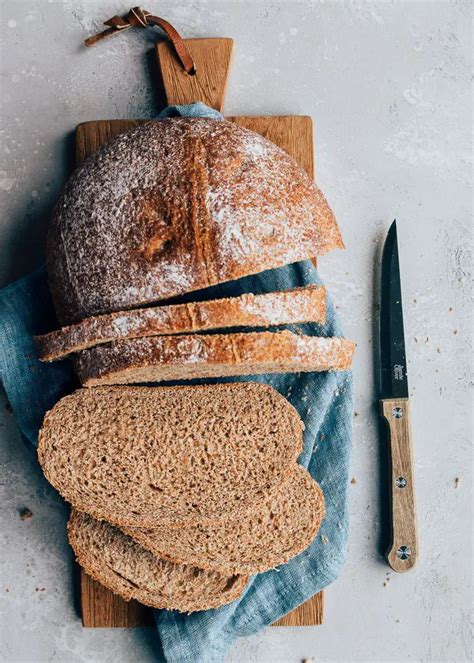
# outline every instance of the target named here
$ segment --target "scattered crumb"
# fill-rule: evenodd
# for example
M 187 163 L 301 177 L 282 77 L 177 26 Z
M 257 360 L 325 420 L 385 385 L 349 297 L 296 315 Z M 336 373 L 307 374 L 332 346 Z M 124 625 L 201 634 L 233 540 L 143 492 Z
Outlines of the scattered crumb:
M 22 521 L 25 521 L 31 519 L 33 516 L 33 512 L 32 514 L 31 510 L 26 507 L 20 511 L 20 517 Z
M 39 588 L 41 587 L 36 587 L 35 590 L 35 592 L 44 592 L 45 590 L 45 588 L 43 587 Z
M 417 303 L 417 300 L 415 299 L 413 299 L 413 303 Z
M 327 536 L 325 535 L 321 535 L 321 540 L 324 545 L 327 545 L 329 542 L 329 540 Z
M 306 658 L 302 660 L 302 663 L 314 663 L 314 659 L 313 658 L 309 659 Z
M 437 348 L 437 352 L 440 353 L 441 353 L 441 349 L 439 348 Z
M 458 334 L 458 330 L 456 328 L 454 331 L 453 329 L 453 334 L 456 335 Z
M 458 488 L 460 484 L 460 479 L 459 477 L 455 477 L 454 482 L 454 488 Z
M 425 343 L 428 343 L 429 341 L 429 337 L 427 336 L 425 340 Z
M 454 311 L 453 310 L 453 307 L 451 307 L 447 310 L 450 312 Z
M 387 582 L 383 582 L 383 586 L 386 587 L 387 586 Z
M 5 410 L 8 412 L 6 413 L 12 414 L 13 412 L 13 410 L 9 402 L 7 401 L 5 405 Z
M 416 337 L 414 337 L 414 341 L 417 343 L 418 342 L 418 338 Z
M 353 484 L 353 485 L 357 484 L 357 481 L 354 476 L 351 480 L 351 484 Z
M 359 415 L 359 414 L 356 410 L 354 413 L 354 417 L 360 416 Z
M 400 620 L 398 619 L 397 618 L 396 623 L 400 623 Z
M 9 588 L 7 588 L 4 590 L 8 593 L 10 591 Z

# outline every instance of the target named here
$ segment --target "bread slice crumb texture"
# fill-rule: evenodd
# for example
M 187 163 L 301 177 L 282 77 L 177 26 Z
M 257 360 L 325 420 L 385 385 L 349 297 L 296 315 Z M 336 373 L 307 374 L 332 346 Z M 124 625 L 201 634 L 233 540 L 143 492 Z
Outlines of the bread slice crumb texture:
M 183 304 L 156 306 L 148 308 L 117 312 L 107 315 L 90 317 L 76 324 L 35 338 L 40 359 L 44 361 L 51 361 L 62 358 L 72 353 L 97 345 L 114 341 L 158 335 L 179 334 L 234 327 L 266 327 L 307 322 L 324 323 L 326 311 L 326 293 L 323 287 L 312 285 L 278 292 L 258 294 L 246 294 L 236 297 Z
M 256 332 L 227 334 L 168 336 L 158 336 L 117 342 L 84 350 L 78 354 L 75 364 L 80 381 L 85 386 L 173 381 L 190 379 L 275 373 L 308 372 L 350 369 L 356 343 L 343 338 L 328 338 L 295 334 L 288 331 L 274 333 L 270 332 Z
M 98 521 L 86 514 L 73 510 L 68 526 L 68 538 L 79 563 L 90 576 L 126 600 L 135 599 L 146 605 L 156 608 L 176 609 L 182 612 L 190 612 L 215 608 L 235 600 L 242 592 L 248 580 L 247 576 L 222 574 L 214 571 L 206 571 L 191 565 L 178 564 L 162 559 L 144 548 L 122 532 L 108 523 Z
M 308 547 L 318 532 L 325 511 L 322 491 L 306 470 L 297 465 L 293 471 L 290 480 L 263 499 L 261 505 L 251 512 L 236 520 L 226 519 L 207 525 L 175 526 L 161 526 L 155 529 L 125 528 L 125 532 L 153 553 L 171 560 L 196 565 L 203 568 L 230 573 L 252 574 L 262 572 L 287 562 Z
M 80 510 L 119 525 L 153 527 L 171 521 L 201 522 L 226 516 L 239 516 L 263 500 L 267 493 L 287 481 L 302 447 L 303 424 L 295 409 L 271 386 L 253 383 L 233 383 L 216 385 L 175 387 L 114 387 L 79 390 L 63 399 L 46 415 L 39 437 L 38 457 L 47 478 L 67 500 Z

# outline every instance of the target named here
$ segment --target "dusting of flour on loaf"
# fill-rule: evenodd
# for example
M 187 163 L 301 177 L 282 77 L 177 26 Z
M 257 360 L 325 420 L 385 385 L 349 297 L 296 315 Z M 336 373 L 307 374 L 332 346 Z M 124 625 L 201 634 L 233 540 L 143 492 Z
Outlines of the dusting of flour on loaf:
M 319 312 L 314 310 L 312 317 L 308 313 L 313 309 L 308 302 L 308 297 L 312 296 L 305 288 L 301 293 L 296 290 L 270 293 L 266 295 L 254 296 L 249 296 L 242 299 L 240 306 L 242 312 L 248 314 L 259 317 L 265 323 L 269 325 L 277 325 L 302 321 L 302 315 L 305 321 L 319 321 Z
M 91 156 L 69 180 L 54 213 L 48 240 L 48 271 L 54 300 L 61 323 L 68 324 L 90 316 L 139 306 L 318 255 L 343 245 L 335 219 L 321 192 L 297 163 L 281 149 L 261 136 L 230 122 L 196 118 L 174 118 L 144 124 L 117 137 Z
M 113 332 L 115 332 L 120 336 L 125 336 L 135 330 L 139 329 L 142 323 L 139 317 L 135 317 L 127 315 L 121 315 L 113 320 L 112 325 Z

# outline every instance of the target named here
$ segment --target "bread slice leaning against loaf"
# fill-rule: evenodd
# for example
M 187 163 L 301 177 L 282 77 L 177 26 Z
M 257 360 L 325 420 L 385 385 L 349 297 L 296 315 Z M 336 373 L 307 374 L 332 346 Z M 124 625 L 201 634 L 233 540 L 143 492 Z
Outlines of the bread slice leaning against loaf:
M 229 573 L 252 574 L 262 572 L 287 562 L 307 548 L 316 536 L 325 513 L 323 493 L 318 485 L 304 468 L 296 465 L 288 482 L 263 498 L 261 506 L 240 518 L 232 520 L 224 519 L 208 525 L 174 526 L 161 526 L 155 529 L 125 528 L 124 531 L 150 551 L 169 560 L 196 565 L 202 568 Z
M 86 514 L 73 510 L 68 526 L 68 537 L 78 562 L 90 576 L 126 600 L 135 599 L 144 604 L 156 608 L 176 609 L 182 612 L 190 612 L 220 607 L 238 598 L 248 581 L 247 576 L 223 574 L 213 571 L 206 571 L 190 565 L 177 564 L 160 558 L 144 548 L 118 529 L 106 522 L 101 522 Z
M 305 322 L 324 323 L 326 312 L 326 293 L 324 287 L 314 285 L 263 294 L 246 294 L 236 297 L 174 305 L 165 305 L 119 312 L 88 318 L 75 325 L 71 325 L 35 338 L 40 360 L 45 361 L 53 361 L 64 357 L 74 352 L 101 344 L 120 340 L 158 335 L 179 334 L 235 327 L 266 327 Z
M 275 333 L 267 332 L 149 337 L 116 342 L 91 348 L 78 353 L 75 362 L 76 371 L 82 384 L 86 387 L 100 385 L 158 382 L 204 378 L 275 373 L 308 372 L 350 369 L 356 344 L 346 339 L 305 336 L 284 331 Z
M 265 495 L 288 480 L 302 446 L 303 424 L 297 412 L 286 399 L 270 386 L 256 383 L 234 383 L 202 386 L 160 387 L 109 387 L 79 390 L 60 400 L 46 416 L 39 435 L 38 457 L 46 477 L 65 499 L 80 510 L 118 525 L 157 527 L 166 522 L 203 522 L 224 517 L 239 517 L 260 503 Z

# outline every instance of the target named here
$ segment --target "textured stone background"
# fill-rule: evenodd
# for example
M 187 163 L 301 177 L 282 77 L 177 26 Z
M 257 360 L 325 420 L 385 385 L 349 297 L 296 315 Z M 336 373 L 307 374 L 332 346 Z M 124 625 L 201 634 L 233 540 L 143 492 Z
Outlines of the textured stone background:
M 470 158 L 470 80 L 471 2 L 430 2 L 202 1 L 187 2 L 151 1 L 147 8 L 172 20 L 185 36 L 233 36 L 237 44 L 226 106 L 228 114 L 308 113 L 314 118 L 317 178 L 338 216 L 348 249 L 321 259 L 320 270 L 340 308 L 348 335 L 360 343 L 354 368 L 357 394 L 350 508 L 352 527 L 347 564 L 339 581 L 326 592 L 326 621 L 321 628 L 271 629 L 235 646 L 229 660 L 234 663 L 296 663 L 307 656 L 319 661 L 467 661 L 470 657 L 469 611 L 471 599 L 471 457 L 469 405 L 469 296 Z M 77 122 L 99 118 L 149 117 L 157 110 L 148 58 L 153 33 L 131 32 L 87 51 L 80 44 L 106 18 L 129 7 L 121 2 L 2 0 L 1 31 L 3 42 L 0 280 L 2 284 L 24 274 L 41 261 L 47 216 L 65 180 L 71 135 Z M 152 661 L 157 655 L 153 634 L 147 630 L 84 631 L 73 608 L 70 555 L 65 536 L 66 507 L 42 477 L 33 453 L 25 447 L 2 398 L 0 427 L 3 481 L 1 601 L 2 606 L 1 659 L 7 661 L 109 662 Z M 385 232 L 395 215 L 399 225 L 412 405 L 421 556 L 417 569 L 405 575 L 391 574 L 380 554 L 379 441 L 373 380 L 374 271 Z M 35 516 L 22 522 L 18 510 L 28 505 Z

